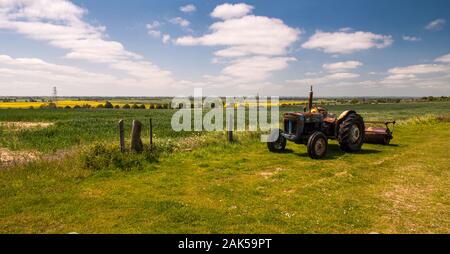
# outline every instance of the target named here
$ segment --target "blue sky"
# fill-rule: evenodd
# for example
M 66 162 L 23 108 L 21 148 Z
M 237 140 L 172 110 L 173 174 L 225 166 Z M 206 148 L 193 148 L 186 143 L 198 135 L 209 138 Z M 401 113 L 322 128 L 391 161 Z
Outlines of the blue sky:
M 204 93 L 214 95 L 306 95 L 309 85 L 314 85 L 317 94 L 324 96 L 399 96 L 450 95 L 450 1 L 368 1 L 361 0 L 333 1 L 215 1 L 209 0 L 187 1 L 155 1 L 133 0 L 128 1 L 56 0 L 0 0 L 0 95 L 49 95 L 51 86 L 57 86 L 61 95 L 147 96 L 192 94 L 195 87 L 204 88 Z

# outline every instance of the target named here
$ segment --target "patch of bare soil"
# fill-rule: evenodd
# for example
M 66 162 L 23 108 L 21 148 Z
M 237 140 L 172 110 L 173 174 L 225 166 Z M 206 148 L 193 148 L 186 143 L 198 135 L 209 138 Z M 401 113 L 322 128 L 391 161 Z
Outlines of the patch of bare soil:
M 32 129 L 47 128 L 53 125 L 54 125 L 54 123 L 48 122 L 0 122 L 0 126 L 9 130 L 15 130 Z
M 75 149 L 69 149 L 59 150 L 53 153 L 47 154 L 43 154 L 36 151 L 12 151 L 6 148 L 0 147 L 0 168 L 8 167 L 20 164 L 24 164 L 38 160 L 53 161 L 60 160 L 68 156 L 72 156 L 78 151 Z
M 450 220 L 448 216 L 448 208 L 445 204 L 440 202 L 436 198 L 437 193 L 441 187 L 433 182 L 432 177 L 417 176 L 416 174 L 409 174 L 405 176 L 401 176 L 393 181 L 385 191 L 381 193 L 381 197 L 387 202 L 383 207 L 385 214 L 380 217 L 380 224 L 384 226 L 383 233 L 396 233 L 400 232 L 413 233 L 433 233 L 440 232 L 450 225 Z M 407 166 L 402 169 L 410 173 L 416 172 L 422 169 L 420 166 Z M 424 181 L 421 183 L 413 183 L 413 177 L 420 177 Z
M 384 199 L 388 202 L 385 208 L 388 213 L 381 218 L 386 224 L 390 225 L 385 233 L 393 233 L 399 230 L 404 231 L 406 230 L 409 233 L 418 233 L 419 227 L 422 223 L 417 223 L 421 221 L 416 218 L 412 219 L 413 215 L 421 214 L 424 207 L 428 208 L 433 207 L 426 198 L 433 191 L 430 189 L 423 189 L 411 186 L 397 185 L 393 185 L 389 190 L 383 193 Z
M 272 177 L 280 172 L 284 171 L 284 169 L 282 168 L 277 168 L 274 170 L 272 170 L 259 173 L 259 175 L 265 178 L 266 179 L 268 179 Z
M 346 171 L 341 171 L 343 172 L 339 172 L 334 175 L 336 177 L 347 177 L 351 178 L 354 176 Z
M 440 115 L 442 116 L 438 116 L 437 119 L 438 121 L 443 122 L 450 122 L 450 115 Z
M 35 160 L 38 158 L 38 154 L 36 152 L 28 151 L 12 151 L 8 149 L 4 148 L 0 148 L 0 165 L 5 166 L 9 166 L 7 165 L 26 163 Z

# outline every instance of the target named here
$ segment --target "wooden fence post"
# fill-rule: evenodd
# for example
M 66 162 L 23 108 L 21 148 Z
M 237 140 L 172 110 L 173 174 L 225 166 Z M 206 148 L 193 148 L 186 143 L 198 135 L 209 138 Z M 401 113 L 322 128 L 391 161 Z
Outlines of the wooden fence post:
M 125 151 L 125 146 L 124 129 L 124 120 L 120 120 L 119 123 L 119 131 L 120 147 L 120 151 L 123 152 Z
M 136 120 L 134 120 L 132 124 L 131 141 L 131 151 L 140 152 L 144 151 L 143 150 L 143 144 L 141 138 L 142 124 L 140 121 Z
M 233 142 L 233 131 L 234 127 L 233 116 L 231 113 L 228 118 L 228 140 L 230 143 Z

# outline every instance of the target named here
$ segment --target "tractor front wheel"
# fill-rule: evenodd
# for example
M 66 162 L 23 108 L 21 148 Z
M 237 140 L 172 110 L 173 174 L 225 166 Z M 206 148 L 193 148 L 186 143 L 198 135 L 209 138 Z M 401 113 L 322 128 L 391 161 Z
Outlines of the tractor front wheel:
M 351 113 L 340 123 L 338 134 L 338 140 L 340 144 L 341 149 L 347 152 L 355 152 L 360 151 L 365 139 L 365 126 L 363 118 L 359 114 Z
M 282 131 L 280 129 L 276 129 L 272 131 L 270 136 L 269 139 L 271 139 L 267 143 L 268 148 L 270 152 L 279 153 L 283 152 L 285 151 L 286 143 L 287 143 L 286 138 L 282 135 Z
M 308 155 L 313 159 L 318 159 L 323 158 L 326 154 L 327 153 L 328 141 L 327 137 L 321 132 L 315 132 L 315 133 L 311 135 L 308 141 L 307 145 Z

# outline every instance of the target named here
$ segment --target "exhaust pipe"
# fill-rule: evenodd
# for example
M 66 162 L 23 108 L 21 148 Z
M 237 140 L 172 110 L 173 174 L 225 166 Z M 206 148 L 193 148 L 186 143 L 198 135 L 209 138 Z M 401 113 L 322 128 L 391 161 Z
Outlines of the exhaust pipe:
M 309 97 L 308 106 L 309 112 L 311 112 L 313 107 L 313 86 L 311 86 L 311 91 L 310 89 Z

